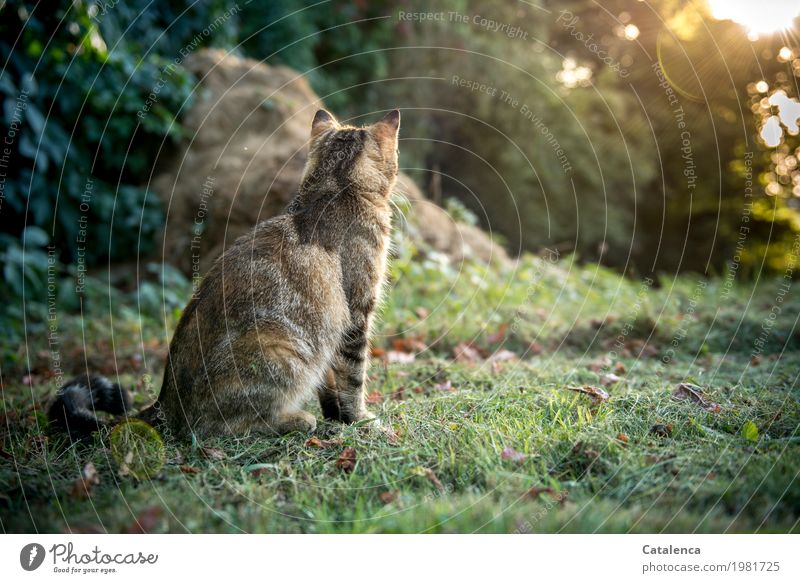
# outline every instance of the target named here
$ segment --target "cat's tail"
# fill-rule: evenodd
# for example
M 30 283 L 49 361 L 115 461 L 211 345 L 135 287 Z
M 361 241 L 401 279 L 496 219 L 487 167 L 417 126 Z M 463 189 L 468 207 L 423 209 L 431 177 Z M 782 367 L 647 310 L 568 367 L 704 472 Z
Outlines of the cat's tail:
M 121 386 L 100 375 L 84 374 L 70 380 L 59 389 L 49 408 L 48 417 L 52 426 L 68 434 L 73 441 L 87 438 L 94 432 L 100 429 L 103 425 L 96 415 L 97 410 L 117 415 L 128 415 L 131 410 L 131 398 L 129 392 Z M 137 418 L 148 420 L 152 406 L 140 412 Z

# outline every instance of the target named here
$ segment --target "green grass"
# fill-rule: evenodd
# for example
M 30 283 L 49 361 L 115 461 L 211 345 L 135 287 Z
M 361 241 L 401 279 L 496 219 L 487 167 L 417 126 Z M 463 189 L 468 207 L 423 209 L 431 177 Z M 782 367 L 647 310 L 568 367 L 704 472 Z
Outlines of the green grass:
M 166 441 L 166 464 L 153 479 L 140 481 L 124 473 L 109 451 L 109 433 L 97 434 L 94 443 L 74 445 L 42 428 L 42 409 L 53 388 L 42 334 L 34 335 L 17 352 L 18 364 L 2 371 L 4 419 L 0 455 L 0 519 L 4 531 L 181 532 L 797 532 L 800 515 L 800 420 L 798 299 L 789 295 L 776 305 L 781 280 L 725 289 L 722 280 L 703 283 L 689 275 L 653 288 L 597 267 L 527 258 L 514 267 L 445 266 L 434 257 L 412 259 L 409 252 L 394 261 L 392 286 L 375 341 L 379 349 L 409 351 L 415 343 L 427 346 L 411 363 L 397 364 L 374 358 L 370 372 L 371 410 L 395 433 L 319 421 L 316 437 L 335 442 L 324 449 L 308 445 L 306 434 L 269 438 L 254 436 L 189 443 Z M 78 358 L 75 369 L 80 370 L 84 334 L 92 364 L 119 371 L 141 405 L 157 392 L 164 345 L 177 315 L 170 312 L 164 320 L 137 313 L 133 296 L 115 297 L 113 313 L 99 302 L 89 318 L 61 316 L 62 352 Z M 670 398 L 676 383 L 693 382 L 722 410 L 709 413 L 695 403 Z M 566 387 L 600 386 L 600 376 L 615 369 L 623 380 L 607 388 L 610 400 L 599 403 Z M 76 482 L 89 461 L 95 465 L 100 482 L 76 489 Z M 453 350 L 468 341 L 482 356 L 454 363 Z M 347 446 L 356 450 L 356 466 L 348 473 L 336 461 Z M 518 356 L 492 365 L 488 356 L 502 347 Z M 762 335 L 774 305 L 782 312 Z M 754 345 L 761 336 L 764 345 L 754 359 Z

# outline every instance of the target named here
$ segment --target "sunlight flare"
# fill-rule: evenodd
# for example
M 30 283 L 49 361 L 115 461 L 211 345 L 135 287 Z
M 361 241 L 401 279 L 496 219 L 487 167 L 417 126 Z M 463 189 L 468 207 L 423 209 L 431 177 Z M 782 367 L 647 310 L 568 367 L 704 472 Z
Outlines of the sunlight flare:
M 751 33 L 769 33 L 791 28 L 793 19 L 800 13 L 800 3 L 795 0 L 764 0 L 758 3 L 754 3 L 750 0 L 708 0 L 714 18 L 721 20 L 729 19 L 745 27 Z

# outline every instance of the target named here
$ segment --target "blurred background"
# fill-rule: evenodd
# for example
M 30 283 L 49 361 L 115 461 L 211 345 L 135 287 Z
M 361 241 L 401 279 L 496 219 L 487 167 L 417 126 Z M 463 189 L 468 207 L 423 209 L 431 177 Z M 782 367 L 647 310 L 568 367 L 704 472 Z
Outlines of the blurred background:
M 791 247 L 800 233 L 800 188 L 797 85 L 800 69 L 795 2 L 776 1 L 763 8 L 746 2 L 657 0 L 499 2 L 454 0 L 443 3 L 397 1 L 147 2 L 29 2 L 3 1 L 0 18 L 4 125 L 0 250 L 4 272 L 2 319 L 14 328 L 46 318 L 48 273 L 78 283 L 59 287 L 59 307 L 77 310 L 84 299 L 83 275 L 100 272 L 117 288 L 131 288 L 160 272 L 160 295 L 170 297 L 169 277 L 197 278 L 228 242 L 261 219 L 279 212 L 290 198 L 302 168 L 308 123 L 316 107 L 324 105 L 344 120 L 365 124 L 393 106 L 403 110 L 400 200 L 428 207 L 415 214 L 420 238 L 441 251 L 452 252 L 454 238 L 468 241 L 455 254 L 510 255 L 553 252 L 584 262 L 598 262 L 630 276 L 692 272 L 747 281 L 767 272 L 783 274 L 792 259 Z M 491 232 L 491 240 L 481 240 L 475 226 Z

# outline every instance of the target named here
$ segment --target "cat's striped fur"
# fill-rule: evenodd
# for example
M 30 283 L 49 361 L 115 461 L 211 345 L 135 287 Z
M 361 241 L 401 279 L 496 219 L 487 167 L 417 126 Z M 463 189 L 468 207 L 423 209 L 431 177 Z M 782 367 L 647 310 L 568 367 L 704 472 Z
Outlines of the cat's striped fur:
M 396 109 L 375 124 L 362 128 L 340 124 L 325 110 L 318 111 L 312 124 L 309 157 L 299 191 L 286 213 L 258 224 L 252 233 L 239 239 L 214 263 L 184 311 L 171 342 L 161 391 L 156 403 L 140 414 L 145 420 L 160 423 L 175 435 L 241 434 L 250 431 L 280 434 L 295 430 L 312 431 L 317 420 L 301 406 L 316 391 L 325 417 L 350 423 L 372 417 L 365 406 L 364 389 L 370 327 L 384 282 L 391 226 L 390 195 L 398 172 L 397 143 L 400 115 Z M 57 402 L 62 412 L 68 394 L 62 392 Z

